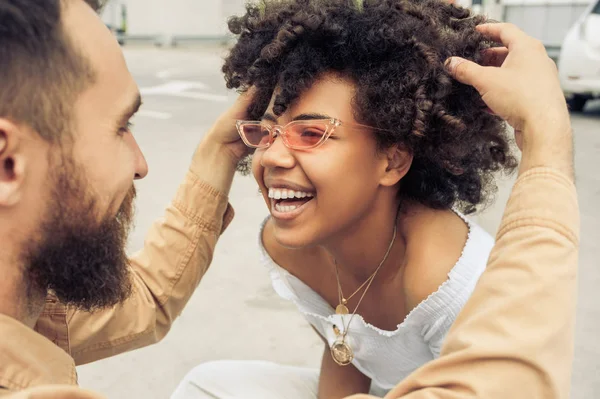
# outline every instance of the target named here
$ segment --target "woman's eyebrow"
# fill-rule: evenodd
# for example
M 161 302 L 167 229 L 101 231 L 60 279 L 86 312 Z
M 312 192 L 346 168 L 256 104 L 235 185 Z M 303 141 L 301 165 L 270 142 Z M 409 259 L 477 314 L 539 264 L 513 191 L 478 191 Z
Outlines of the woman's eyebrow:
M 294 121 L 299 120 L 311 120 L 328 119 L 332 119 L 332 117 L 325 114 L 313 113 L 304 113 L 294 117 L 292 120 Z

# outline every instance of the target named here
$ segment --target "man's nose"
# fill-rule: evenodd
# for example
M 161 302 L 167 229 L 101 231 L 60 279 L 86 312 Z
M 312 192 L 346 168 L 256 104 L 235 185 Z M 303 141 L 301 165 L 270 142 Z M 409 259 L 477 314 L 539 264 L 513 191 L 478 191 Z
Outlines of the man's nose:
M 145 178 L 147 175 L 149 170 L 147 162 L 136 140 L 131 136 L 133 140 L 134 151 L 135 157 L 135 171 L 134 180 L 139 180 Z

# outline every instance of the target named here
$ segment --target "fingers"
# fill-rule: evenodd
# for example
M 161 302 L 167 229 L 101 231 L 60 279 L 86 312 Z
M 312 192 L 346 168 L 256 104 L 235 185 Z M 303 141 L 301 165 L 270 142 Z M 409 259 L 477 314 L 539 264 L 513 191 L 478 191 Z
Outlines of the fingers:
M 246 91 L 241 93 L 231 108 L 227 112 L 229 119 L 247 119 L 247 113 L 248 109 L 254 100 L 255 96 L 258 90 L 253 86 Z
M 481 84 L 485 82 L 487 73 L 487 69 L 471 61 L 458 57 L 451 57 L 446 62 L 446 67 L 451 75 L 458 81 L 464 84 L 471 85 L 481 92 Z
M 476 28 L 479 32 L 483 34 L 493 41 L 501 43 L 510 50 L 515 46 L 530 40 L 530 37 L 515 25 L 508 23 L 493 23 L 487 24 L 478 25 Z
M 254 98 L 257 92 L 256 86 L 252 86 L 246 91 L 240 94 L 236 102 L 242 107 L 246 107 L 250 105 Z
M 257 86 L 251 86 L 245 92 L 241 93 L 240 98 L 244 100 L 245 101 L 250 102 L 254 97 L 257 94 L 258 90 L 256 87 Z
M 509 53 L 508 48 L 504 47 L 497 47 L 491 48 L 482 51 L 483 59 L 483 65 L 487 66 L 500 67 L 504 62 Z

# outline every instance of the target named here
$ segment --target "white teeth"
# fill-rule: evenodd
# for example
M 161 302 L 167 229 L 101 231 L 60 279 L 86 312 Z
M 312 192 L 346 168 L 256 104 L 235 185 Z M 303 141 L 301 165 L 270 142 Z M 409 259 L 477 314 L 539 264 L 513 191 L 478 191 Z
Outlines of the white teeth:
M 286 189 L 270 188 L 268 192 L 268 197 L 274 199 L 285 199 L 304 198 L 308 197 L 310 198 L 314 197 L 314 194 L 306 192 L 296 191 Z
M 279 212 L 285 213 L 294 211 L 294 210 L 298 208 L 298 206 L 294 205 L 290 205 L 288 206 L 280 204 L 282 203 L 279 203 L 275 204 L 275 209 Z

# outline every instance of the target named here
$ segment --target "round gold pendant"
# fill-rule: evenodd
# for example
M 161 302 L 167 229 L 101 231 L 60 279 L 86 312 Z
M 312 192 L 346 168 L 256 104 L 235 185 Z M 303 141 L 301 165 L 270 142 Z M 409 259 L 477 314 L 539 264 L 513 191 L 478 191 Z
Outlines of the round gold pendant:
M 351 364 L 354 356 L 351 347 L 343 340 L 336 340 L 333 344 L 330 349 L 331 351 L 332 357 L 337 364 L 341 366 L 345 366 Z
M 349 311 L 347 307 L 343 304 L 339 304 L 336 308 L 336 314 L 342 315 L 346 315 L 349 314 Z

